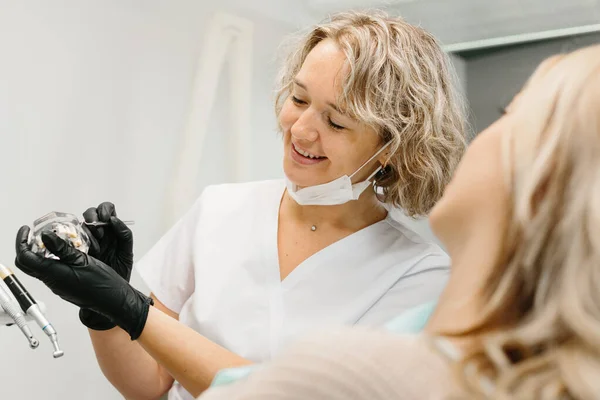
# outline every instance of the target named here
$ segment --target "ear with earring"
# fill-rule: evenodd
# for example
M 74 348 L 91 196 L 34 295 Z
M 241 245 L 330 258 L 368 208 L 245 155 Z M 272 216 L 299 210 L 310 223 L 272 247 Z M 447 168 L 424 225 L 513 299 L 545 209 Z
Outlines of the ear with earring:
M 383 178 L 388 174 L 391 172 L 391 167 L 390 165 L 386 165 L 382 167 L 380 171 L 378 171 L 374 178 L 375 181 L 377 181 Z
M 372 181 L 373 187 L 377 196 L 379 200 L 383 202 L 384 190 L 380 183 L 388 177 L 389 177 L 392 172 L 392 167 L 389 165 L 384 165 L 375 175 Z

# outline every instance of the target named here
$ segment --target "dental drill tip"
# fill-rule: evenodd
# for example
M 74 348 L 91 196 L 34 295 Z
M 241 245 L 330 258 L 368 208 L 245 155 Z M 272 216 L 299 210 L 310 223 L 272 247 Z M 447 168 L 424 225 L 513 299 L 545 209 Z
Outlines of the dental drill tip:
M 34 349 L 38 347 L 39 346 L 39 342 L 36 338 L 32 337 L 29 338 L 30 348 Z
M 54 334 L 50 336 L 50 339 L 54 348 L 53 357 L 56 358 L 62 357 L 64 354 L 64 353 L 59 347 L 57 338 L 56 334 Z
M 23 333 L 27 338 L 28 339 L 30 348 L 34 349 L 38 347 L 39 346 L 39 342 L 34 336 L 31 330 L 28 325 L 25 322 L 21 327 L 20 325 L 21 330 Z
M 31 316 L 42 329 L 43 332 L 47 335 L 51 342 L 54 348 L 53 357 L 56 358 L 62 357 L 65 353 L 59 347 L 57 335 L 56 331 L 50 322 L 46 318 L 42 312 L 38 304 L 36 303 L 31 306 L 27 311 L 27 314 Z

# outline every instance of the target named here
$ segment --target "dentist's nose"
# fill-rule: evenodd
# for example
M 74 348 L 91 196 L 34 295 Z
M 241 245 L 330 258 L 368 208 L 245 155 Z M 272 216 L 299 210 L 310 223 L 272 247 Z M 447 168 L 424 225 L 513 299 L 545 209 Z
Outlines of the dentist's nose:
M 294 123 L 291 128 L 291 136 L 299 140 L 302 140 L 310 142 L 314 142 L 318 139 L 319 135 L 317 128 L 317 117 L 314 112 L 309 109 L 304 111 Z

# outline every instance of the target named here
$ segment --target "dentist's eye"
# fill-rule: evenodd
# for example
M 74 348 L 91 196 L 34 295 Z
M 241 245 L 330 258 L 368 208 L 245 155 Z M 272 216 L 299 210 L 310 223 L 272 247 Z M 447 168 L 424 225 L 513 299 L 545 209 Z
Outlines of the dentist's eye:
M 342 126 L 335 123 L 329 118 L 327 120 L 328 124 L 332 129 L 337 130 L 343 130 L 346 128 Z
M 301 100 L 295 96 L 293 94 L 291 97 L 292 102 L 296 104 L 297 105 L 305 105 L 306 103 L 305 101 Z

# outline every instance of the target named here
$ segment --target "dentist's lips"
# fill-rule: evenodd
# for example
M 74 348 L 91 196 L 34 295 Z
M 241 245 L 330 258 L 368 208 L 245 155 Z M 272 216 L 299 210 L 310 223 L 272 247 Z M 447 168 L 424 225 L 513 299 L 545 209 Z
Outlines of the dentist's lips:
M 296 150 L 296 146 L 292 143 L 290 147 L 290 151 L 292 159 L 296 162 L 303 165 L 312 165 L 317 164 L 326 160 L 328 159 L 326 157 L 316 158 L 311 158 L 303 155 Z

